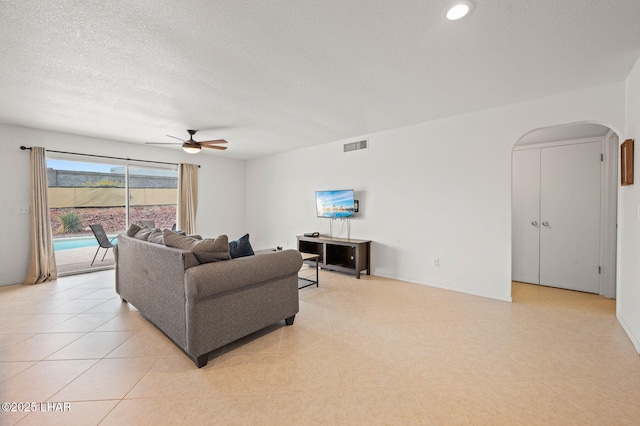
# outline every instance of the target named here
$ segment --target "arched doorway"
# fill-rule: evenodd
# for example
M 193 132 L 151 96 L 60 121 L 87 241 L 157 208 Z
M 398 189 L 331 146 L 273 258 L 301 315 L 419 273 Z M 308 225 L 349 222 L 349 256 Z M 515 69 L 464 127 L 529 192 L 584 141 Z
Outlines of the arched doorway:
M 618 136 L 610 127 L 594 123 L 577 123 L 533 130 L 522 137 L 515 144 L 512 157 L 512 280 L 517 281 L 595 293 L 611 298 L 616 297 L 616 241 Z

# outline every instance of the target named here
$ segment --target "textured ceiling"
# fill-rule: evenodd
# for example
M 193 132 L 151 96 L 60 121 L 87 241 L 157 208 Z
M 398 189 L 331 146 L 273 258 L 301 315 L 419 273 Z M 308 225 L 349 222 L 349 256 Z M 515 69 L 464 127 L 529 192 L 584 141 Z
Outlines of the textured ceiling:
M 230 149 L 206 154 L 246 159 L 548 95 L 624 79 L 640 54 L 640 0 L 539 0 L 533 1 L 477 0 L 474 12 L 461 21 L 445 22 L 441 14 L 451 0 L 229 1 L 195 0 L 0 0 L 0 122 L 137 143 L 171 141 L 166 134 L 187 138 L 186 128 L 202 129 L 195 139 L 226 138 Z

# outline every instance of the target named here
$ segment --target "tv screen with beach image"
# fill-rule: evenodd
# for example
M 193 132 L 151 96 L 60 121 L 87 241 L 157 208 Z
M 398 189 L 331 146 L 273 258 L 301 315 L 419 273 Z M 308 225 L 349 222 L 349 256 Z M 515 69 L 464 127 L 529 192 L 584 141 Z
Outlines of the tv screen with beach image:
M 316 191 L 316 199 L 317 217 L 324 218 L 350 218 L 354 217 L 354 190 L 329 190 L 327 191 Z

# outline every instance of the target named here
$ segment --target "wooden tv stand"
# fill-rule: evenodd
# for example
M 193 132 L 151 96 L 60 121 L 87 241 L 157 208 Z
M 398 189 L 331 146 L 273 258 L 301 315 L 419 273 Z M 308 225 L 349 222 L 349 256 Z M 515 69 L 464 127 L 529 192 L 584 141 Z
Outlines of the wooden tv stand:
M 322 235 L 318 237 L 313 237 L 297 236 L 298 244 L 298 250 L 301 252 L 319 254 L 319 266 L 325 269 L 354 274 L 359 280 L 361 272 L 366 270 L 366 274 L 370 276 L 370 240 L 362 240 L 330 237 Z

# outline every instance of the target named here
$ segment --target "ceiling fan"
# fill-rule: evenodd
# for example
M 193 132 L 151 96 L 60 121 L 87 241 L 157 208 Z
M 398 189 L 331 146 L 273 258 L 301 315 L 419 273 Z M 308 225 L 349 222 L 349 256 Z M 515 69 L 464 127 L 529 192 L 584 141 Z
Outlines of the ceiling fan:
M 225 146 L 219 146 L 219 144 L 225 144 L 228 142 L 224 139 L 203 141 L 198 142 L 193 139 L 193 137 L 197 131 L 197 130 L 188 129 L 187 131 L 190 135 L 190 139 L 186 140 L 170 135 L 165 135 L 167 136 L 181 141 L 183 150 L 188 153 L 196 153 L 200 152 L 201 148 L 207 148 L 221 150 L 225 150 L 228 148 Z M 146 142 L 146 144 L 178 144 L 175 142 Z

